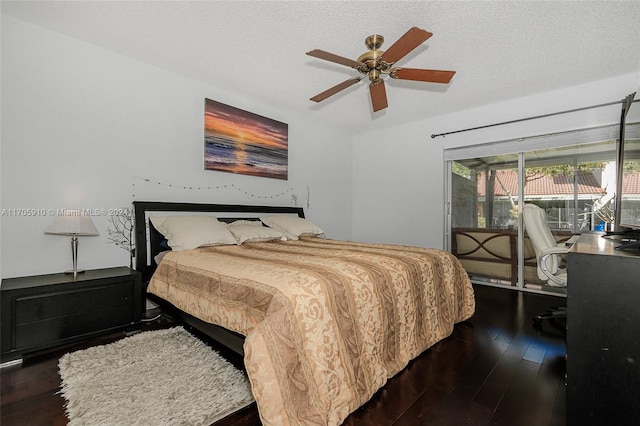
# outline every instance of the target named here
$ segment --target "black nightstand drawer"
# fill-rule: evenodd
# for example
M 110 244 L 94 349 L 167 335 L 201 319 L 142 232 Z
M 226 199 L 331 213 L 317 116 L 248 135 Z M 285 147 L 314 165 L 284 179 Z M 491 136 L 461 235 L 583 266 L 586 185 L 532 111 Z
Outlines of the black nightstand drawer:
M 131 297 L 131 281 L 120 281 L 99 286 L 89 286 L 75 290 L 60 290 L 29 296 L 14 298 L 14 306 L 17 326 L 43 320 L 43 318 L 54 318 L 68 316 L 70 312 L 76 314 L 93 312 L 106 306 L 114 306 L 119 307 L 127 303 L 127 299 Z
M 2 297 L 1 327 L 2 361 L 18 358 L 25 353 L 45 349 L 131 326 L 140 322 L 142 292 L 139 273 L 128 268 L 110 268 L 87 271 L 74 279 L 72 275 L 56 274 L 7 279 L 3 280 L 0 289 Z

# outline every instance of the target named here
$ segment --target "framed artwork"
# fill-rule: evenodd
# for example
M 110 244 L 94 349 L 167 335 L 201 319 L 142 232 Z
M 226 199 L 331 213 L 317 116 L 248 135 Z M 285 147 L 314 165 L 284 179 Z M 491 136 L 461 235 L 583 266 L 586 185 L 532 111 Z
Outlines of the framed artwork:
M 204 156 L 205 170 L 214 170 L 287 180 L 288 176 L 288 124 L 274 120 L 205 98 L 204 135 Z

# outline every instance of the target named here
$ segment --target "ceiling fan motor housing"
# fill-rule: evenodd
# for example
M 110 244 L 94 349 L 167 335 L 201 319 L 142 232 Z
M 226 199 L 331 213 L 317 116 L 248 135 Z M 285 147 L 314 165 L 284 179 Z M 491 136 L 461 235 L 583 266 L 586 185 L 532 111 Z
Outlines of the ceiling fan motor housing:
M 357 70 L 368 76 L 370 81 L 374 82 L 379 80 L 381 73 L 386 71 L 389 67 L 389 65 L 379 59 L 384 53 L 384 50 L 378 50 L 384 41 L 384 37 L 380 35 L 371 35 L 365 39 L 365 44 L 370 50 L 359 56 L 357 61 L 366 65 Z

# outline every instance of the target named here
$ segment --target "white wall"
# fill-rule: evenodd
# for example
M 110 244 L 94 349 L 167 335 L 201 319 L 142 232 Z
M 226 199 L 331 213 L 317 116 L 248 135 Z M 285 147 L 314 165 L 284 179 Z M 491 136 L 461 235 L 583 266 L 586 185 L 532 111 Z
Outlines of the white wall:
M 442 220 L 442 205 L 441 201 L 443 197 L 441 141 L 427 141 L 427 135 L 423 124 L 415 123 L 354 138 L 353 153 L 353 238 L 359 241 L 392 243 L 425 246 L 436 246 L 439 241 L 433 239 L 433 230 L 440 227 Z
M 2 14 L 2 67 L 1 192 L 0 207 L 6 212 L 1 219 L 1 253 L 2 277 L 58 272 L 72 267 L 68 237 L 46 235 L 42 232 L 54 220 L 51 216 L 29 217 L 7 215 L 11 209 L 56 209 L 60 208 L 107 209 L 131 206 L 132 201 L 183 201 L 246 204 L 294 205 L 292 195 L 297 195 L 297 205 L 304 207 L 308 217 L 325 229 L 330 238 L 351 239 L 351 160 L 350 137 L 286 114 L 265 104 L 167 72 L 158 68 Z M 289 124 L 289 181 L 203 170 L 203 112 L 206 97 Z M 107 241 L 108 216 L 93 216 L 101 236 L 80 238 L 79 268 L 92 268 L 128 265 L 128 253 Z M 183 189 L 182 186 L 222 188 L 209 190 Z
M 403 125 L 381 132 L 372 132 L 355 137 L 353 147 L 353 238 L 357 240 L 387 242 L 442 248 L 444 239 L 444 174 L 443 149 L 447 148 L 614 123 L 619 122 L 621 105 L 617 105 L 483 129 L 435 138 L 430 137 L 435 134 L 578 108 L 621 100 L 634 91 L 640 91 L 640 73 L 636 73 L 491 105 Z

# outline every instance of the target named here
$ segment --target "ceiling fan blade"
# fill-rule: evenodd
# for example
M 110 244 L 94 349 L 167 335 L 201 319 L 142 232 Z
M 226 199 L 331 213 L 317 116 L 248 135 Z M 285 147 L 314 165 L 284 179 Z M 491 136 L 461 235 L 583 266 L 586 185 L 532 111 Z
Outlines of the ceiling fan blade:
M 375 81 L 370 84 L 370 94 L 373 110 L 375 112 L 384 109 L 388 107 L 385 85 L 383 80 L 379 79 L 380 80 Z
M 433 35 L 433 34 L 425 30 L 413 26 L 381 55 L 380 59 L 390 64 L 395 63 Z
M 438 83 L 449 83 L 456 71 L 437 70 L 406 68 L 392 69 L 390 73 L 389 72 L 390 77 L 397 79 L 409 80 Z
M 337 55 L 318 49 L 314 49 L 306 53 L 307 55 L 315 57 L 321 59 L 348 66 L 355 69 L 359 68 L 364 65 L 363 63 L 344 57 Z
M 363 77 L 354 77 L 343 82 L 333 87 L 314 96 L 310 100 L 315 102 L 319 102 L 355 84 L 359 82 Z

